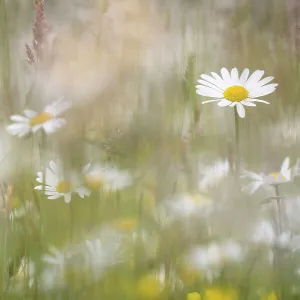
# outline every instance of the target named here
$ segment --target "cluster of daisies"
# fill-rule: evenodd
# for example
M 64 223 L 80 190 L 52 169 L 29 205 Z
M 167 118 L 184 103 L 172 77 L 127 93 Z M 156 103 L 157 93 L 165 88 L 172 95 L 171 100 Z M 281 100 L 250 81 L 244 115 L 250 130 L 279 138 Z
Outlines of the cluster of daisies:
M 49 199 L 57 199 L 63 197 L 67 204 L 71 201 L 72 194 L 77 194 L 82 198 L 90 195 L 92 191 L 100 190 L 117 190 L 125 187 L 131 184 L 132 179 L 128 171 L 119 170 L 115 165 L 109 164 L 89 163 L 84 167 L 80 176 L 73 174 L 68 174 L 65 172 L 61 161 L 58 160 L 49 162 L 49 168 L 45 168 L 37 174 L 37 182 L 41 183 L 34 188 L 45 192 Z M 56 132 L 66 124 L 66 120 L 60 116 L 71 107 L 70 103 L 61 99 L 49 105 L 47 105 L 43 111 L 37 112 L 26 108 L 23 115 L 14 115 L 10 118 L 14 123 L 7 126 L 7 131 L 11 134 L 21 138 L 42 130 L 48 135 Z
M 77 173 L 70 173 L 65 172 L 62 163 L 58 161 L 50 161 L 49 167 L 37 173 L 37 181 L 41 184 L 35 187 L 36 190 L 44 191 L 50 200 L 53 199 L 57 199 L 63 197 L 66 203 L 70 202 L 73 194 L 77 194 L 81 198 L 88 196 L 94 191 L 115 191 L 129 186 L 132 182 L 132 178 L 129 172 L 124 170 L 119 170 L 115 165 L 109 164 L 102 164 L 104 165 L 90 163 L 85 165 L 79 177 Z
M 183 232 L 192 232 L 194 224 L 192 220 L 200 217 L 206 224 L 202 229 L 207 237 L 207 242 L 187 249 L 181 257 L 185 271 L 181 274 L 162 263 L 156 271 L 140 279 L 137 288 L 142 298 L 146 295 L 156 299 L 164 290 L 165 285 L 168 284 L 175 288 L 185 286 L 187 279 L 198 278 L 201 274 L 209 284 L 213 284 L 215 279 L 219 279 L 226 264 L 239 265 L 248 255 L 245 245 L 250 242 L 257 245 L 266 244 L 270 247 L 269 255 L 270 265 L 274 264 L 274 247 L 288 249 L 296 252 L 300 247 L 300 236 L 288 230 L 278 232 L 273 223 L 263 216 L 256 221 L 255 225 L 243 241 L 237 242 L 234 238 L 215 240 L 216 233 L 210 225 L 209 219 L 213 219 L 216 204 L 209 196 L 209 191 L 230 174 L 229 160 L 217 160 L 212 166 L 201 165 L 198 183 L 199 192 L 193 193 L 183 193 L 172 195 L 160 203 L 152 213 L 158 226 L 163 230 L 179 223 Z M 51 247 L 49 253 L 42 258 L 47 265 L 40 277 L 47 288 L 66 284 L 66 270 L 70 265 L 77 266 L 80 270 L 88 268 L 90 280 L 98 280 L 108 268 L 131 261 L 131 254 L 123 252 L 128 241 L 134 246 L 140 242 L 149 258 L 155 256 L 158 237 L 139 227 L 136 219 L 123 219 L 100 230 L 99 237 L 87 240 L 83 244 L 63 252 Z M 133 181 L 131 174 L 127 171 L 118 169 L 115 165 L 107 164 L 89 163 L 82 168 L 81 172 L 66 172 L 61 161 L 53 160 L 36 175 L 38 184 L 35 189 L 43 192 L 50 199 L 64 198 L 66 203 L 70 202 L 74 194 L 81 198 L 88 197 L 95 191 L 115 191 L 131 185 Z M 258 70 L 252 74 L 245 68 L 240 75 L 236 67 L 230 71 L 223 68 L 220 75 L 213 72 L 209 75 L 202 74 L 196 87 L 198 95 L 214 98 L 201 103 L 217 102 L 218 107 L 236 107 L 236 112 L 241 118 L 245 117 L 245 107 L 256 106 L 256 103 L 269 103 L 259 98 L 275 91 L 277 84 L 270 83 L 274 77 L 263 78 L 264 71 Z M 66 121 L 61 115 L 70 107 L 70 103 L 59 100 L 38 113 L 25 108 L 23 115 L 13 115 L 10 120 L 15 122 L 7 126 L 8 132 L 21 138 L 41 130 L 48 134 L 54 133 L 65 125 Z M 260 189 L 276 193 L 274 198 L 279 199 L 278 187 L 293 180 L 300 175 L 300 160 L 293 167 L 287 157 L 279 170 L 271 173 L 256 173 L 243 169 L 241 179 L 249 181 L 243 191 L 253 195 Z M 187 294 L 187 300 L 199 300 L 203 297 L 208 300 L 223 299 L 237 299 L 237 292 L 233 289 L 210 288 L 200 292 L 196 291 Z M 29 272 L 29 278 L 34 279 L 34 263 L 24 260 Z M 278 299 L 275 292 L 267 293 L 261 299 Z

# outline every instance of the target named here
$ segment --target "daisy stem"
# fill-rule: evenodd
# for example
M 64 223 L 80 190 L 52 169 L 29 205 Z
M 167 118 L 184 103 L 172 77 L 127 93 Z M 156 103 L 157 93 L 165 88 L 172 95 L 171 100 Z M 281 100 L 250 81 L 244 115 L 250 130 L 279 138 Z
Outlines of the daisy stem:
M 240 142 L 239 127 L 239 117 L 236 109 L 234 109 L 235 128 L 235 173 L 236 181 L 239 182 L 240 174 L 240 151 L 239 146 Z
M 284 299 L 284 278 L 280 275 L 284 273 L 284 266 L 283 257 L 281 249 L 275 249 L 275 266 L 277 269 L 277 279 L 280 284 L 281 289 L 280 294 L 276 297 L 280 300 Z M 279 185 L 275 183 L 274 187 L 275 191 L 276 199 L 277 217 L 275 221 L 277 221 L 277 237 L 279 238 L 283 232 L 282 208 L 281 203 L 281 199 L 279 189 Z
M 281 198 L 279 191 L 279 187 L 277 183 L 276 185 L 274 185 L 275 192 L 276 198 L 277 215 L 278 231 L 278 235 L 280 236 L 282 234 L 283 230 L 282 210 L 281 201 L 282 196 Z

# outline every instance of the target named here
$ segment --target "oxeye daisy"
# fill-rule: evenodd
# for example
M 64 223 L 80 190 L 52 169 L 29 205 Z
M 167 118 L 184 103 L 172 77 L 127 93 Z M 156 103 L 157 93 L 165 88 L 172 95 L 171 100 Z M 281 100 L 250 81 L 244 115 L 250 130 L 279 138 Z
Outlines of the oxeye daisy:
M 56 132 L 60 128 L 66 124 L 65 119 L 58 117 L 70 107 L 70 103 L 59 100 L 49 105 L 48 104 L 42 112 L 37 112 L 29 109 L 25 109 L 23 115 L 14 115 L 9 118 L 15 123 L 13 123 L 7 126 L 7 131 L 11 134 L 19 137 L 23 137 L 30 133 L 34 133 L 42 129 L 46 134 L 50 134 Z
M 275 77 L 267 77 L 263 79 L 264 71 L 260 70 L 256 70 L 251 76 L 248 68 L 244 69 L 240 76 L 237 68 L 233 68 L 230 73 L 226 68 L 221 68 L 221 76 L 214 72 L 211 72 L 211 75 L 202 74 L 200 79 L 198 81 L 199 85 L 196 86 L 196 93 L 200 95 L 215 98 L 212 100 L 203 101 L 202 104 L 213 102 L 217 102 L 218 106 L 223 107 L 227 106 L 236 107 L 238 114 L 241 118 L 245 118 L 245 111 L 244 106 L 256 106 L 255 102 L 259 102 L 269 104 L 269 102 L 258 99 L 258 98 L 274 92 L 278 84 L 269 84 Z
M 85 186 L 91 191 L 101 190 L 99 189 L 113 191 L 122 189 L 128 186 L 132 183 L 132 179 L 130 173 L 124 170 L 119 170 L 116 166 L 107 164 L 103 165 L 97 164 L 93 165 L 90 163 L 84 167 L 83 172 Z
M 185 193 L 181 194 L 175 195 L 166 200 L 164 205 L 169 213 L 175 218 L 179 217 L 185 217 L 193 215 L 200 214 L 198 213 L 206 214 L 210 212 L 213 206 L 212 200 L 208 197 L 202 194 L 198 193 Z
M 290 161 L 289 157 L 286 157 L 283 162 L 279 171 L 272 172 L 267 174 L 261 173 L 256 173 L 247 171 L 246 170 L 242 176 L 244 178 L 248 178 L 253 181 L 246 187 L 245 186 L 245 190 L 248 190 L 250 194 L 252 194 L 256 192 L 259 188 L 263 186 L 267 186 L 276 185 L 289 182 L 292 181 L 293 177 L 294 177 L 293 172 L 294 168 L 290 168 Z
M 76 193 L 82 198 L 89 196 L 90 192 L 83 186 L 75 187 L 74 183 L 65 175 L 58 161 L 57 162 L 51 161 L 49 165 L 50 167 L 45 169 L 45 187 L 41 185 L 35 187 L 36 190 L 44 190 L 45 188 L 45 193 L 48 197 L 48 199 L 57 199 L 63 197 L 66 203 L 69 203 L 71 200 L 72 193 Z M 44 183 L 44 172 L 37 172 L 37 181 L 42 184 Z

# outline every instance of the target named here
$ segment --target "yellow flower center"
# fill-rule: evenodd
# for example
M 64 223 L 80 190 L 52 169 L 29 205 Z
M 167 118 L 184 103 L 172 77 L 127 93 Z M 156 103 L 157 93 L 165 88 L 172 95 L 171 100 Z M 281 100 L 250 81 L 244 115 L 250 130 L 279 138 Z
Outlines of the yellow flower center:
M 215 288 L 210 288 L 212 289 L 207 289 L 205 292 L 205 299 L 208 300 L 237 300 L 237 294 L 235 290 L 231 289 L 227 289 L 223 290 Z
M 124 219 L 122 220 L 121 220 L 116 223 L 116 227 L 120 230 L 125 231 L 131 231 L 136 228 L 137 224 L 137 220 L 133 219 Z
M 193 293 L 189 293 L 186 298 L 188 300 L 201 300 L 201 298 L 200 294 L 196 292 L 191 292 Z
M 137 293 L 140 299 L 157 299 L 159 296 L 162 290 L 162 286 L 158 280 L 153 276 L 145 276 L 139 280 L 137 288 Z
M 89 174 L 85 176 L 86 186 L 91 190 L 98 190 L 103 186 L 103 182 L 100 177 L 99 177 L 95 175 Z
M 51 113 L 44 112 L 42 113 L 41 113 L 37 115 L 30 120 L 30 126 L 34 126 L 42 124 L 49 120 L 53 118 L 53 115 L 49 114 Z
M 277 300 L 278 298 L 275 292 L 272 292 L 271 294 L 261 297 L 261 300 Z
M 61 181 L 57 184 L 56 189 L 59 193 L 66 193 L 70 192 L 70 183 L 67 181 L 63 180 Z
M 208 204 L 212 201 L 207 197 L 198 193 L 195 194 L 192 194 L 191 197 L 192 201 L 197 205 L 202 204 Z
M 281 172 L 273 172 L 269 174 L 269 176 L 276 180 L 279 179 L 280 173 Z
M 239 102 L 248 98 L 248 94 L 249 94 L 247 90 L 242 86 L 232 86 L 228 88 L 224 91 L 224 98 L 225 98 L 230 101 L 235 102 Z

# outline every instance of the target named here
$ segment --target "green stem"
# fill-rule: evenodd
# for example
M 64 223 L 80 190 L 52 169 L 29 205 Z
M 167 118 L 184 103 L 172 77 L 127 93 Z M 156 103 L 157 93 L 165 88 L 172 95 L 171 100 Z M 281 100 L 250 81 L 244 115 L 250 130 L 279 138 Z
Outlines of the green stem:
M 277 185 L 274 186 L 276 198 L 277 215 L 278 227 L 278 236 L 280 236 L 283 232 L 283 227 L 282 212 L 281 197 L 279 191 L 279 186 Z
M 235 129 L 235 176 L 237 183 L 239 182 L 240 178 L 240 150 L 239 146 L 240 142 L 239 127 L 239 117 L 236 109 L 234 109 L 234 113 Z
M 276 272 L 277 270 L 277 278 L 280 288 L 280 292 L 281 293 L 277 294 L 277 299 L 280 300 L 286 299 L 285 298 L 284 292 L 285 288 L 284 277 L 280 275 L 285 273 L 284 272 L 284 261 L 283 254 L 281 250 L 282 249 L 275 249 L 274 253 Z M 277 224 L 277 238 L 279 238 L 283 232 L 283 226 L 282 211 L 281 198 L 279 190 L 279 186 L 278 184 L 274 185 L 274 186 L 276 198 L 276 202 L 277 216 L 275 217 L 275 221 Z

